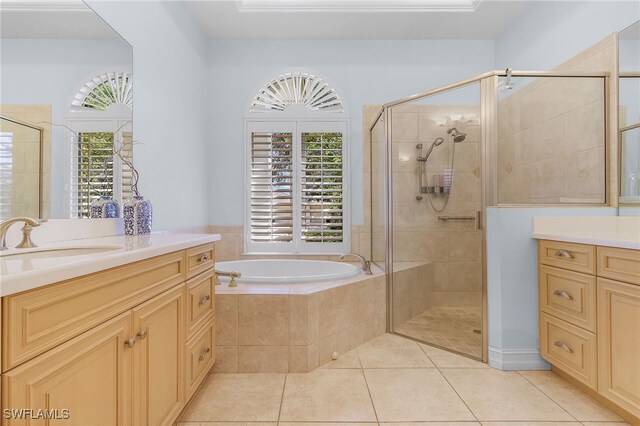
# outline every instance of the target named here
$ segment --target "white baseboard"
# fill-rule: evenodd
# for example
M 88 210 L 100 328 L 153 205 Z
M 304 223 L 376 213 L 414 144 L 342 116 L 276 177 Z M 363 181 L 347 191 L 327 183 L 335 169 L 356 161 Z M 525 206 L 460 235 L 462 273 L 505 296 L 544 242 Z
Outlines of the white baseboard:
M 489 366 L 497 369 L 506 371 L 515 370 L 550 370 L 551 365 L 540 356 L 539 350 L 514 350 L 489 347 Z

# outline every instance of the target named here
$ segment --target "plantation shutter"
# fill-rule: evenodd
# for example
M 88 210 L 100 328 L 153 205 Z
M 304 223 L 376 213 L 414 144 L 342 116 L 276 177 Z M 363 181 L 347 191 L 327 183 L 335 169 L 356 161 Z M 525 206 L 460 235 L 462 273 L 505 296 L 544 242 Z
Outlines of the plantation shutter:
M 245 229 L 245 253 L 312 254 L 332 254 L 348 252 L 348 216 L 346 212 L 346 152 L 344 140 L 347 126 L 344 122 L 296 121 L 280 121 L 276 122 L 257 121 L 247 123 L 247 177 Z
M 293 138 L 293 132 L 251 132 L 250 177 L 250 238 L 252 242 L 292 242 L 294 237 L 294 210 L 293 199 L 294 195 Z
M 89 218 L 89 207 L 92 200 L 101 196 L 113 196 L 114 176 L 113 133 L 107 132 L 79 132 L 71 151 L 76 156 L 72 160 L 75 164 L 72 171 L 71 180 L 71 187 L 72 217 Z
M 334 132 L 301 133 L 301 239 L 306 242 L 329 243 L 343 242 L 343 220 L 344 216 L 343 201 L 343 153 L 342 134 Z
M 68 191 L 69 197 L 69 218 L 89 218 L 89 207 L 92 201 L 102 196 L 108 196 L 121 203 L 126 199 L 132 197 L 131 185 L 133 180 L 132 170 L 120 160 L 119 156 L 114 156 L 114 140 L 117 146 L 122 146 L 121 155 L 133 161 L 133 144 L 130 124 L 126 121 L 105 121 L 80 120 L 67 122 L 74 133 L 69 133 L 70 137 L 69 161 L 70 171 Z
M 133 173 L 130 167 L 120 160 L 121 168 L 121 195 L 122 201 L 133 197 L 132 185 L 133 183 Z M 129 159 L 133 165 L 133 151 L 132 132 L 123 132 L 122 142 L 123 146 L 121 153 L 122 157 Z

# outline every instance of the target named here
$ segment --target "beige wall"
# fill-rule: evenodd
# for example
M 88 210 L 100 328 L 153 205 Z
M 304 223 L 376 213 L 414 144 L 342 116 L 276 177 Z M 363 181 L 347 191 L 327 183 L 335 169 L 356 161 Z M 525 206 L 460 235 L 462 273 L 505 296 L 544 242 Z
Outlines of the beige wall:
M 616 123 L 617 85 L 611 83 L 609 93 L 605 94 L 602 79 L 572 78 L 539 78 L 525 85 L 525 79 L 514 78 L 515 88 L 507 91 L 501 90 L 498 111 L 499 134 L 498 147 L 498 202 L 503 203 L 541 204 L 550 203 L 604 203 L 605 197 L 605 101 L 608 97 L 613 107 L 608 117 L 609 123 Z M 615 74 L 616 60 L 616 38 L 612 35 L 559 66 L 555 71 L 601 72 L 605 70 Z M 610 140 L 609 159 L 612 202 L 617 191 L 617 136 L 612 129 L 608 135 Z

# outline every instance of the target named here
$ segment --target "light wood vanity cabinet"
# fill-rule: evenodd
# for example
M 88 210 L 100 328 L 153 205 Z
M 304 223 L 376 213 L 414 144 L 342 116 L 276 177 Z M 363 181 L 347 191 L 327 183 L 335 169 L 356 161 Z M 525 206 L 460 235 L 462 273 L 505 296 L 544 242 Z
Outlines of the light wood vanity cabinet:
M 631 423 L 640 425 L 640 250 L 636 250 L 541 240 L 539 244 L 539 302 L 540 348 L 542 357 L 551 363 L 555 371 L 580 386 Z
M 214 314 L 213 243 L 141 261 L 83 277 L 4 297 L 2 303 L 2 409 L 58 409 L 58 416 L 64 417 L 67 408 L 69 419 L 58 421 L 66 425 L 153 425 L 172 424 L 207 375 L 215 360 L 215 318 Z M 5 419 L 3 414 L 2 425 L 49 424 L 43 420 Z
M 3 410 L 10 409 L 31 409 L 35 412 L 40 409 L 58 409 L 60 417 L 65 417 L 64 409 L 68 410 L 68 420 L 59 420 L 60 423 L 72 425 L 125 425 L 132 424 L 131 366 L 132 362 L 131 351 L 125 344 L 132 334 L 130 313 L 125 313 L 98 326 L 3 374 L 2 380 Z M 47 424 L 43 421 L 7 420 L 3 416 L 3 425 Z

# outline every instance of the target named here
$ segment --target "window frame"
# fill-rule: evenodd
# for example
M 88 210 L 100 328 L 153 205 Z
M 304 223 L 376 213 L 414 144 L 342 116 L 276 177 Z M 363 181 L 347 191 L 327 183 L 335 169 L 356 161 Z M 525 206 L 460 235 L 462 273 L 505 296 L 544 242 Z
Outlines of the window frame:
M 287 255 L 332 255 L 350 252 L 351 222 L 351 205 L 350 188 L 351 174 L 349 156 L 349 118 L 332 118 L 318 113 L 319 117 L 279 118 L 267 118 L 245 119 L 244 134 L 244 198 L 243 254 L 251 255 L 256 254 Z M 293 145 L 293 171 L 294 175 L 293 208 L 293 241 L 289 243 L 267 242 L 255 242 L 251 240 L 251 214 L 250 210 L 251 190 L 251 138 L 252 132 L 291 132 Z M 342 155 L 343 227 L 342 242 L 325 243 L 321 242 L 308 243 L 301 239 L 302 228 L 301 219 L 301 147 L 302 133 L 312 133 L 315 132 L 334 132 L 342 134 Z

